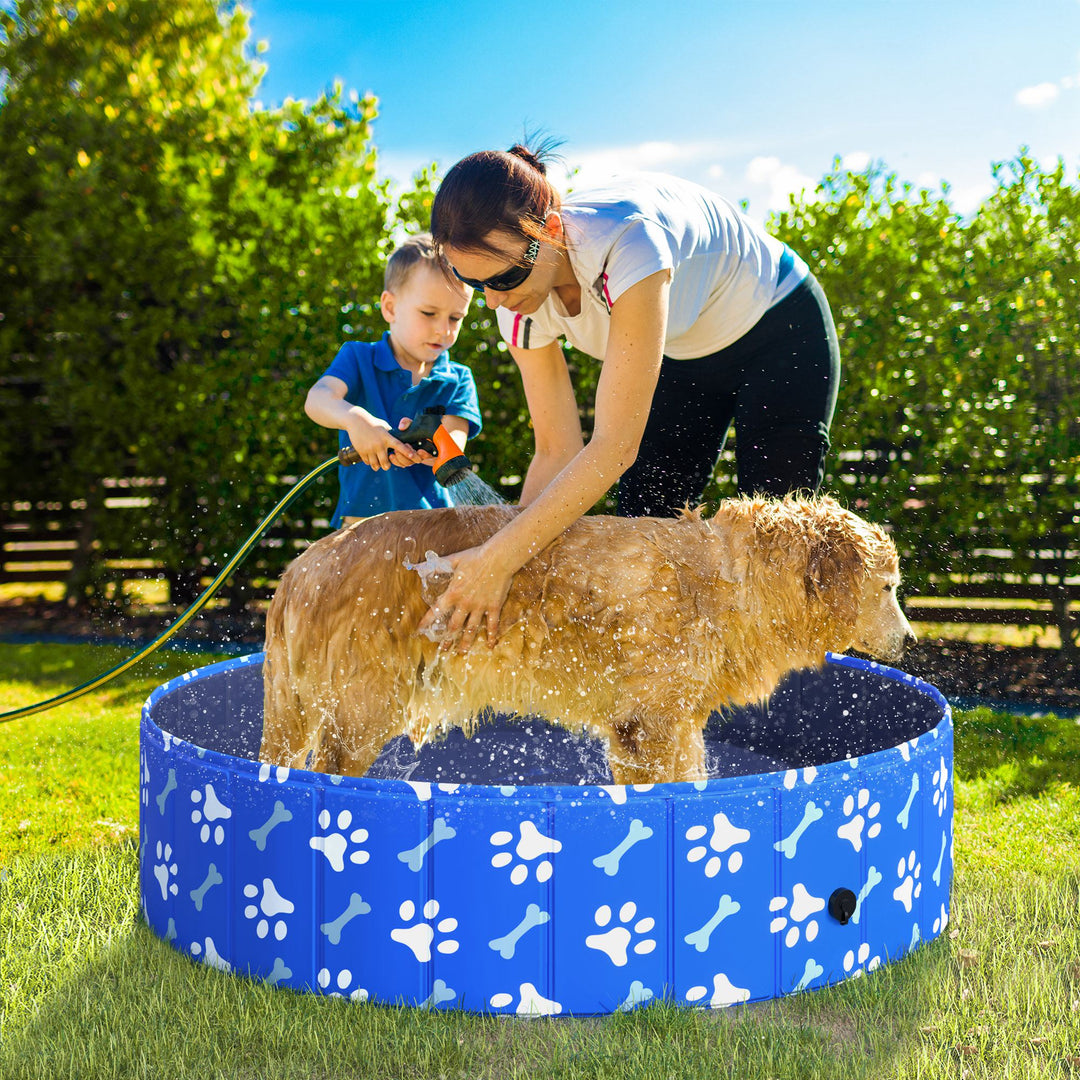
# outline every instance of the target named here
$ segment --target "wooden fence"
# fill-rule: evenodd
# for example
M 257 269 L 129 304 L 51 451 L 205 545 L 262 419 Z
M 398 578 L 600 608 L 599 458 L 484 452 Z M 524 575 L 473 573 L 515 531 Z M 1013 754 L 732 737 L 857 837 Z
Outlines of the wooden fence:
M 957 553 L 955 573 L 932 575 L 919 592 L 904 599 L 910 617 L 921 622 L 1000 624 L 1020 626 L 1051 626 L 1061 623 L 1055 611 L 1067 611 L 1075 621 L 1080 613 L 1080 540 L 1046 539 L 1044 549 L 1018 552 L 1000 544 L 1000 538 L 967 536 L 964 551 Z M 123 549 L 102 547 L 85 500 L 62 501 L 0 499 L 0 583 L 70 583 L 91 568 L 96 578 L 120 587 L 123 582 L 151 579 L 166 581 L 172 603 L 188 604 L 221 568 L 214 565 L 184 575 L 168 568 L 154 553 L 154 539 L 140 536 L 141 527 L 107 529 L 108 534 L 132 537 Z M 329 502 L 325 494 L 307 514 L 276 521 L 222 595 L 231 604 L 263 603 L 269 598 L 285 563 L 328 530 Z M 110 524 L 123 526 L 122 515 L 145 522 L 146 507 L 156 502 L 166 481 L 151 477 L 129 477 L 103 481 L 104 496 L 96 512 L 110 515 Z M 249 520 L 238 520 L 237 546 L 247 538 L 257 525 L 264 508 L 254 508 Z M 294 481 L 284 480 L 281 495 Z

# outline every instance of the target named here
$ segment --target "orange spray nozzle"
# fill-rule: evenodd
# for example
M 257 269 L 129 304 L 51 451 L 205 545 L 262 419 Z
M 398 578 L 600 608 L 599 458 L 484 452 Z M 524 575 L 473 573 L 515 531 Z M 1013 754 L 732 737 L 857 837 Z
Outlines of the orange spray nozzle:
M 435 446 L 436 458 L 431 464 L 436 480 L 444 486 L 451 486 L 463 478 L 470 467 L 469 459 L 463 453 L 447 429 L 440 423 L 431 438 Z
M 440 407 L 431 407 L 413 420 L 407 429 L 396 434 L 403 443 L 415 446 L 434 456 L 434 460 L 429 463 L 438 482 L 445 486 L 450 486 L 461 480 L 471 469 L 471 462 L 462 452 L 447 429 L 442 425 L 441 420 L 444 410 Z M 347 447 L 339 451 L 339 459 L 344 466 L 354 464 L 362 460 L 353 448 Z

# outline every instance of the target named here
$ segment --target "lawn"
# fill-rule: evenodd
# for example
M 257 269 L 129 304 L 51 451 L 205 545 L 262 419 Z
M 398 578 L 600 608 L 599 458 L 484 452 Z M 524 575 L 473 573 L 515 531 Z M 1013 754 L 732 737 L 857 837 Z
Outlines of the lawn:
M 154 685 L 212 658 L 160 652 L 120 679 L 65 706 L 0 727 L 0 869 L 3 1026 L 0 1073 L 4 1078 L 317 1078 L 685 1078 L 943 1078 L 1080 1077 L 1080 725 L 1052 716 L 1036 719 L 978 710 L 957 715 L 953 916 L 946 936 L 862 979 L 773 1002 L 705 1013 L 661 1004 L 604 1019 L 509 1020 L 374 1006 L 276 990 L 195 964 L 158 940 L 139 921 L 136 871 L 138 712 Z M 104 646 L 0 645 L 0 712 L 48 697 L 116 664 L 124 654 Z

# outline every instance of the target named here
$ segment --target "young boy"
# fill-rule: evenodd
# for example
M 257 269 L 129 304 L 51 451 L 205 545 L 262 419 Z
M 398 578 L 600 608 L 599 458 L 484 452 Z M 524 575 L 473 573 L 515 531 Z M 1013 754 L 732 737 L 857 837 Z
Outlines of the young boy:
M 388 259 L 380 305 L 389 330 L 375 343 L 347 342 L 326 371 L 308 392 L 304 410 L 318 425 L 340 430 L 339 445 L 354 447 L 364 463 L 339 468 L 340 498 L 331 524 L 334 529 L 382 511 L 454 505 L 445 488 L 437 482 L 425 456 L 393 435 L 429 407 L 440 406 L 444 411 L 442 422 L 460 448 L 482 428 L 477 393 L 470 369 L 449 359 L 447 349 L 455 343 L 471 300 L 471 290 L 445 273 L 428 234 L 419 234 L 404 242 Z

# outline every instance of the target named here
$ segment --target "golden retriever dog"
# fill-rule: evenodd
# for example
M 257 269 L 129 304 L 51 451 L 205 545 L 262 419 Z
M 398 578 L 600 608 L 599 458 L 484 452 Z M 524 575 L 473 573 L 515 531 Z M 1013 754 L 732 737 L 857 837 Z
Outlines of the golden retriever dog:
M 271 763 L 362 776 L 389 740 L 405 732 L 416 746 L 456 725 L 470 731 L 486 711 L 542 718 L 604 739 L 615 783 L 633 784 L 704 779 L 703 728 L 714 709 L 766 700 L 787 672 L 824 665 L 827 651 L 854 649 L 894 662 L 915 637 L 897 602 L 897 551 L 886 533 L 827 498 L 788 499 L 737 499 L 724 502 L 710 520 L 690 511 L 675 519 L 588 516 L 578 521 L 516 574 L 502 613 L 500 637 L 492 648 L 481 635 L 465 653 L 417 632 L 417 624 L 448 579 L 432 575 L 430 555 L 455 552 L 480 544 L 518 511 L 512 506 L 391 512 L 351 525 L 314 543 L 289 566 L 270 605 L 266 625 L 264 729 L 260 757 Z

